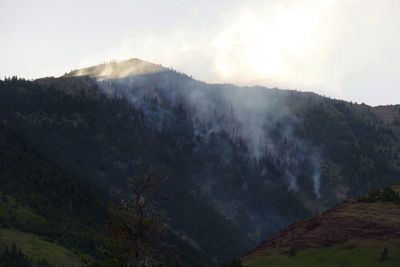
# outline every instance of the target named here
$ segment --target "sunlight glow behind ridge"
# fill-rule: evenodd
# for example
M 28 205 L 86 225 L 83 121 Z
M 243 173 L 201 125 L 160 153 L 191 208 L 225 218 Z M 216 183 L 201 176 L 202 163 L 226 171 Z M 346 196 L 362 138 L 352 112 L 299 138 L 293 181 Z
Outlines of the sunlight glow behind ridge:
M 291 79 L 296 72 L 301 73 L 301 64 L 321 55 L 327 42 L 323 26 L 329 23 L 326 15 L 333 7 L 333 1 L 327 1 L 317 5 L 309 5 L 295 4 L 288 7 L 280 4 L 266 6 L 262 12 L 256 13 L 250 10 L 240 10 L 231 25 L 223 31 L 215 43 L 217 49 L 215 65 L 219 75 L 224 79 L 233 80 L 237 82 L 244 82 L 236 79 L 242 79 L 246 76 L 247 81 L 254 81 L 261 80 L 283 82 Z
M 296 89 L 304 91 L 311 91 L 338 98 L 371 104 L 400 103 L 400 32 L 397 27 L 400 23 L 400 0 L 262 0 L 219 0 L 188 1 L 174 0 L 157 1 L 125 0 L 104 1 L 88 0 L 46 0 L 28 1 L 24 0 L 0 1 L 2 33 L 0 37 L 0 77 L 16 75 L 28 78 L 37 78 L 50 75 L 59 76 L 74 69 L 87 67 L 110 61 L 136 58 L 173 68 L 206 82 L 227 83 Z

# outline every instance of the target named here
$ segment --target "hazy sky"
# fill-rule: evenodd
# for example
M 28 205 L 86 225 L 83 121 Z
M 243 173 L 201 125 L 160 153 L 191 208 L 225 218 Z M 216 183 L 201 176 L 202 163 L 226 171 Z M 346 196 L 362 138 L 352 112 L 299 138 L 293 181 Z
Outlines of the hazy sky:
M 124 59 L 135 57 L 172 67 L 207 82 L 226 82 L 248 85 L 260 84 L 270 87 L 288 88 L 311 91 L 330 96 L 374 105 L 400 103 L 400 0 L 390 0 L 206 0 L 193 1 L 185 0 L 124 0 L 102 1 L 76 0 L 0 0 L 0 77 L 16 75 L 28 78 L 36 78 L 44 76 L 58 76 L 73 69 L 105 62 L 114 59 Z

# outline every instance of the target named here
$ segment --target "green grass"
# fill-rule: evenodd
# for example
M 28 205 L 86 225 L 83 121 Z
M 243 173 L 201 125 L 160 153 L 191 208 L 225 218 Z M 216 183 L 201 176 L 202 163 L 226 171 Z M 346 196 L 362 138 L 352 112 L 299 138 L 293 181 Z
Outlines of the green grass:
M 40 216 L 36 214 L 28 207 L 22 206 L 17 204 L 15 200 L 12 196 L 0 192 L 0 221 L 11 223 L 14 221 L 18 221 L 22 223 L 40 224 L 45 222 L 45 219 Z
M 45 259 L 55 266 L 84 266 L 79 256 L 75 254 L 70 250 L 66 248 L 45 240 L 38 236 L 33 234 L 21 232 L 20 231 L 2 228 L 0 228 L 0 248 L 3 248 L 7 246 L 10 247 L 14 244 L 26 255 L 30 258 L 36 260 Z
M 7 246 L 10 247 L 14 244 L 26 255 L 33 260 L 45 259 L 53 265 L 56 266 L 83 266 L 83 264 L 80 256 L 69 249 L 47 240 L 41 236 L 31 233 L 29 233 L 10 228 L 18 224 L 43 225 L 46 223 L 46 219 L 36 214 L 28 207 L 19 205 L 12 196 L 0 192 L 0 247 L 1 249 Z
M 293 256 L 289 256 L 288 253 L 284 254 L 280 252 L 263 253 L 254 255 L 244 259 L 244 266 L 249 267 L 334 267 L 350 266 L 359 267 L 376 267 L 374 266 L 396 267 L 400 266 L 400 241 L 370 241 L 366 242 L 349 242 L 345 244 L 328 247 L 315 248 L 299 251 Z M 387 259 L 383 261 L 379 261 L 385 247 L 388 248 Z

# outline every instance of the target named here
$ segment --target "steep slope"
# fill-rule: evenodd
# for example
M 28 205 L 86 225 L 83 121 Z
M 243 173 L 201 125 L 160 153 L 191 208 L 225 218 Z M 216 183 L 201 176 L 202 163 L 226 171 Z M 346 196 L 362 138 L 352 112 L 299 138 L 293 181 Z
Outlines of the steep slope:
M 37 260 L 45 259 L 56 266 L 70 266 L 73 262 L 75 267 L 81 265 L 84 257 L 90 255 L 94 257 L 97 255 L 97 246 L 102 242 L 104 233 L 103 226 L 105 222 L 106 211 L 103 201 L 103 193 L 87 180 L 74 174 L 62 167 L 56 162 L 48 158 L 28 144 L 1 116 L 0 119 L 0 251 L 7 247 L 11 248 L 15 243 L 30 259 Z M 52 250 L 54 255 L 49 257 Z M 43 250 L 49 250 L 48 254 Z
M 339 265 L 354 266 L 379 266 L 383 263 L 387 266 L 397 266 L 400 259 L 400 201 L 399 186 L 382 190 L 376 190 L 368 194 L 347 202 L 342 203 L 331 209 L 309 219 L 298 222 L 281 231 L 268 240 L 262 242 L 259 246 L 244 257 L 244 266 L 335 266 Z
M 135 59 L 127 61 L 105 64 L 71 72 L 59 78 L 46 78 L 31 82 L 14 79 L 0 82 L 0 115 L 32 146 L 45 156 L 59 162 L 65 168 L 81 177 L 86 177 L 105 191 L 124 188 L 127 178 L 150 166 L 169 180 L 162 187 L 163 201 L 162 206 L 167 212 L 176 236 L 201 256 L 218 263 L 242 253 L 267 236 L 293 222 L 319 212 L 351 196 L 389 185 L 399 180 L 398 143 L 399 134 L 394 121 L 384 123 L 374 108 L 321 97 L 315 94 L 258 87 L 239 87 L 231 85 L 212 85 L 193 80 L 188 76 L 157 65 Z
M 74 173 L 80 173 L 84 176 L 92 178 L 93 182 L 109 192 L 107 187 L 116 188 L 122 184 L 121 180 L 137 173 L 146 168 L 141 162 L 132 162 L 127 166 L 128 170 L 117 171 L 109 166 L 111 162 L 120 165 L 116 162 L 120 157 L 124 159 L 125 154 L 131 153 L 136 161 L 141 161 L 140 157 L 148 159 L 158 168 L 164 167 L 157 158 L 165 156 L 151 150 L 151 146 L 161 143 L 152 132 L 147 130 L 140 120 L 141 113 L 122 101 L 112 101 L 98 94 L 95 99 L 85 96 L 72 96 L 51 88 L 43 88 L 37 84 L 15 79 L 2 89 L 1 108 L 8 120 L 14 123 L 14 135 L 7 121 L 3 122 L 9 132 L 4 139 L 4 144 L 8 148 L 1 151 L 21 160 L 9 165 L 3 165 L 1 169 L 6 175 L 2 177 L 1 190 L 10 194 L 21 200 L 20 204 L 35 205 L 36 199 L 29 201 L 21 196 L 33 194 L 40 195 L 40 200 L 51 207 L 38 204 L 37 209 L 43 212 L 49 211 L 51 218 L 58 217 L 62 221 L 69 210 L 76 211 L 86 208 L 79 194 L 84 194 L 86 198 L 91 198 L 91 191 L 96 191 L 95 197 L 102 197 L 103 203 L 97 203 L 87 215 L 99 209 L 105 211 L 106 200 L 101 189 L 94 185 L 88 188 L 85 184 L 85 179 L 80 178 L 81 185 L 71 192 L 79 196 L 63 195 L 68 192 L 68 184 L 75 182 L 76 178 L 72 175 L 65 181 L 54 174 L 36 177 L 43 174 L 42 165 L 49 164 L 48 159 L 60 165 Z M 171 258 L 172 262 L 176 261 L 178 266 L 211 266 L 209 253 L 206 257 L 205 252 L 228 257 L 245 249 L 246 237 L 234 234 L 237 230 L 205 203 L 200 202 L 183 189 L 186 183 L 180 183 L 179 171 L 169 170 L 162 175 L 173 177 L 172 183 L 167 184 L 164 206 L 172 206 L 181 202 L 186 204 L 176 210 L 171 208 L 174 221 L 182 224 L 196 240 L 176 230 L 172 239 L 179 239 L 173 242 L 179 251 L 174 253 L 178 255 L 179 259 Z M 69 239 L 75 242 L 75 234 L 83 234 L 94 247 L 97 237 L 89 235 L 97 228 L 89 228 L 82 232 L 72 230 L 66 232 L 70 220 L 66 220 L 65 225 L 54 224 L 55 230 L 47 225 L 40 226 L 40 231 L 45 230 L 56 236 Z M 36 225 L 21 223 L 12 220 L 7 227 L 28 227 L 20 230 L 36 233 L 33 229 Z M 204 232 L 220 231 L 213 235 L 221 240 L 216 240 L 214 244 L 206 245 L 210 238 L 202 236 Z M 20 153 L 20 146 L 27 147 L 26 143 L 38 150 L 28 154 Z M 105 218 L 101 217 L 87 223 L 98 225 L 101 229 L 105 222 Z M 73 105 L 72 110 L 79 113 L 68 114 L 62 107 Z M 113 109 L 125 114 L 116 122 Z M 71 207 L 68 198 L 78 202 L 82 207 Z M 110 167 L 109 180 L 102 179 L 102 172 L 109 171 Z M 77 225 L 85 227 L 86 221 L 75 220 Z M 18 105 L 22 113 L 9 112 Z M 196 242 L 201 242 L 206 251 L 199 250 Z M 32 124 L 21 122 L 20 118 L 31 120 Z M 109 116 L 104 123 L 100 120 L 102 115 Z M 56 216 L 52 213 L 54 206 L 58 207 Z M 18 139 L 16 132 L 21 133 L 24 138 Z M 235 249 L 229 249 L 228 244 L 235 244 Z M 92 139 L 93 135 L 103 135 L 103 137 Z M 13 159 L 5 156 L 4 163 Z M 200 215 L 193 218 L 194 211 Z M 20 175 L 20 172 L 25 172 L 30 175 Z M 80 115 L 87 121 L 79 120 Z M 17 139 L 18 143 L 13 143 L 12 139 Z M 30 161 L 37 163 L 31 167 Z M 52 191 L 48 189 L 52 186 L 56 187 Z M 186 240 L 194 240 L 188 245 Z M 132 138 L 136 134 L 140 139 Z M 141 170 L 136 170 L 136 166 L 140 166 Z M 179 255 L 182 250 L 185 255 Z M 197 221 L 193 225 L 190 221 Z M 82 240 L 81 245 L 86 245 Z M 109 161 L 111 157 L 115 161 Z M 67 118 L 72 115 L 72 119 Z
M 37 152 L 21 139 L 16 132 L 8 128 L 6 123 L 0 118 L 0 157 L 1 161 L 0 178 L 1 192 L 11 194 L 16 200 L 19 205 L 27 205 L 40 215 L 52 220 L 73 227 L 76 221 L 78 228 L 87 224 L 96 224 L 104 222 L 105 218 L 105 208 L 100 199 L 99 192 L 93 193 L 97 189 L 84 179 L 76 176 L 72 173 L 64 169 L 57 164 L 45 158 L 41 153 Z M 84 240 L 76 240 L 76 245 L 80 245 L 84 246 Z M 51 227 L 42 230 L 46 230 L 51 235 Z M 22 224 L 21 227 L 29 227 L 33 225 Z M 88 242 L 92 242 L 89 237 Z M 18 226 L 14 223 L 13 227 Z

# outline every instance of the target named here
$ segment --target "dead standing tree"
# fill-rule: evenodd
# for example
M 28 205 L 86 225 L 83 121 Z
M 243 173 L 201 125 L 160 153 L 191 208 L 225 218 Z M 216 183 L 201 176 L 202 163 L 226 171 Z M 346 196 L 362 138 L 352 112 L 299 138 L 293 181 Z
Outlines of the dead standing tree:
M 131 194 L 127 199 L 120 198 L 111 205 L 109 209 L 109 216 L 108 229 L 110 234 L 110 238 L 107 251 L 109 255 L 106 266 L 137 267 L 144 267 L 163 266 L 162 259 L 167 246 L 164 242 L 167 232 L 167 225 L 166 220 L 160 213 L 157 207 L 155 195 L 160 184 L 151 171 L 149 171 L 143 175 L 135 176 L 129 180 L 129 187 Z

